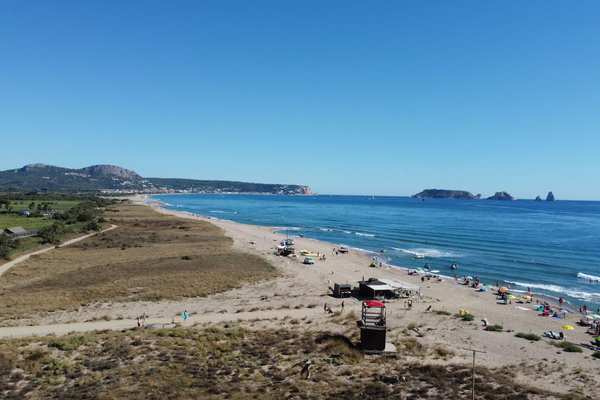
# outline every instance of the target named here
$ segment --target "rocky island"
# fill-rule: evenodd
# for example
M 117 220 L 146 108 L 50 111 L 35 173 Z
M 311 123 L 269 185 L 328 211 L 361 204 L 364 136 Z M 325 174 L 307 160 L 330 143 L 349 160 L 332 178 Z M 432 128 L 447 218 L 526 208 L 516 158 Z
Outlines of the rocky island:
M 508 193 L 504 191 L 500 192 L 496 192 L 493 196 L 488 197 L 487 200 L 498 200 L 507 201 L 514 200 L 513 196 L 512 196 Z
M 467 191 L 457 190 L 433 189 L 426 189 L 412 196 L 413 198 L 426 199 L 424 198 L 449 199 L 466 199 L 470 200 L 476 199 L 480 198 Z
M 555 201 L 555 197 L 552 191 L 548 192 L 548 193 L 545 201 Z

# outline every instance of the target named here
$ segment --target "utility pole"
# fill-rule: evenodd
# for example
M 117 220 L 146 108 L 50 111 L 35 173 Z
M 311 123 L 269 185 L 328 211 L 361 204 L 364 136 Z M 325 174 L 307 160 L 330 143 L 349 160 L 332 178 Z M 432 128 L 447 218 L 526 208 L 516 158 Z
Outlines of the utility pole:
M 476 353 L 487 353 L 484 351 L 471 348 L 464 348 L 464 350 L 472 352 L 472 400 L 475 400 L 475 369 Z

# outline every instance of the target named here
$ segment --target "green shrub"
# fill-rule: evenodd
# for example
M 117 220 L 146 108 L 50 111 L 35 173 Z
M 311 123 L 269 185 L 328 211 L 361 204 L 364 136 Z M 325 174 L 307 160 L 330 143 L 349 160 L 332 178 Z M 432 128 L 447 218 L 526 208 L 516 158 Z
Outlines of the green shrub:
M 600 351 L 597 351 L 593 353 L 592 356 L 593 357 L 599 359 L 600 359 Z
M 487 331 L 496 332 L 501 332 L 503 331 L 503 327 L 504 326 L 495 324 L 496 325 L 490 325 L 486 326 L 485 330 Z
M 98 222 L 94 221 L 89 221 L 91 222 L 86 223 L 84 227 L 83 226 L 83 231 L 99 231 L 101 230 L 101 226 Z
M 466 313 L 460 318 L 464 321 L 473 321 L 474 319 L 474 315 L 470 313 Z
M 48 343 L 48 347 L 52 347 L 64 351 L 70 351 L 78 349 L 79 347 L 87 342 L 87 337 L 79 335 L 77 336 L 68 337 L 57 339 L 52 340 Z
M 565 352 L 574 352 L 578 353 L 582 352 L 582 351 L 581 347 L 580 347 L 575 344 L 571 342 L 565 341 L 563 341 L 555 345 L 560 348 Z
M 6 235 L 0 233 L 0 259 L 4 258 L 8 258 L 8 257 L 10 253 L 16 246 L 14 240 Z
M 56 222 L 51 225 L 43 228 L 39 231 L 39 235 L 42 239 L 44 243 L 58 244 L 60 241 L 60 236 L 65 233 L 65 229 L 64 224 Z
M 520 333 L 515 334 L 516 337 L 521 338 L 532 341 L 538 341 L 541 339 L 540 336 L 537 335 L 532 333 L 524 333 L 520 332 Z

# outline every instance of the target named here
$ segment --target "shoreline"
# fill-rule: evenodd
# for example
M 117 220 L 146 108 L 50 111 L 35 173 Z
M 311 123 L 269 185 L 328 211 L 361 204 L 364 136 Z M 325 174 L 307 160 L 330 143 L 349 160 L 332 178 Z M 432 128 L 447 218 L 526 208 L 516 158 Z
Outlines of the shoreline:
M 250 224 L 236 221 L 228 219 L 194 213 L 189 211 L 179 211 L 168 208 L 170 204 L 152 198 L 152 195 L 141 195 L 129 199 L 136 199 L 135 201 L 139 203 L 138 197 L 143 197 L 142 204 L 149 206 L 158 211 L 175 216 L 195 218 L 208 222 L 217 223 L 226 223 L 239 224 L 260 229 L 269 229 L 272 233 L 285 235 L 279 231 L 290 230 L 291 227 Z M 536 292 L 533 288 L 530 293 L 543 302 L 547 303 L 556 308 L 560 307 L 570 313 L 579 313 L 577 305 L 572 303 L 565 299 L 565 303 L 561 305 L 559 303 L 560 296 L 553 296 L 548 294 Z M 372 260 L 382 253 L 340 243 L 329 242 L 325 240 L 302 236 L 294 236 L 295 239 L 299 238 L 316 241 L 331 247 L 345 246 L 354 251 L 362 254 Z M 501 285 L 499 286 L 489 283 L 482 282 L 489 290 L 493 289 L 498 290 L 500 286 L 506 286 L 512 291 L 521 295 L 529 294 L 526 289 L 515 289 L 515 283 L 508 281 L 500 280 Z M 408 274 L 409 271 L 415 271 L 422 268 L 414 268 L 388 263 L 383 263 L 383 268 L 400 271 Z M 457 283 L 461 276 L 451 276 L 440 273 L 433 274 L 449 281 L 454 281 L 460 286 L 465 286 Z M 175 193 L 172 195 L 179 195 Z

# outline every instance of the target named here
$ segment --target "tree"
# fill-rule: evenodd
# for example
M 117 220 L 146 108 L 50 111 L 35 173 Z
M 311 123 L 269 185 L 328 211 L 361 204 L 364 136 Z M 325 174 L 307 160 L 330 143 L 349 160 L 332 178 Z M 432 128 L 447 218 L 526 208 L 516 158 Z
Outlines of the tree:
M 86 231 L 100 231 L 101 227 L 99 223 L 95 221 L 90 221 L 84 226 L 83 230 Z
M 14 240 L 6 235 L 2 234 L 0 234 L 0 258 L 8 258 L 9 255 L 12 249 L 16 248 Z
M 56 222 L 51 225 L 45 227 L 40 230 L 38 235 L 42 238 L 43 242 L 46 243 L 56 244 L 60 243 L 60 237 L 65 231 L 64 224 Z

